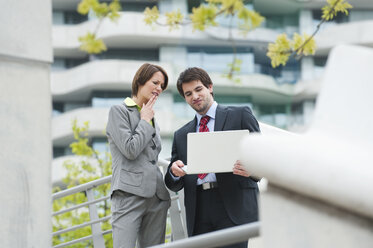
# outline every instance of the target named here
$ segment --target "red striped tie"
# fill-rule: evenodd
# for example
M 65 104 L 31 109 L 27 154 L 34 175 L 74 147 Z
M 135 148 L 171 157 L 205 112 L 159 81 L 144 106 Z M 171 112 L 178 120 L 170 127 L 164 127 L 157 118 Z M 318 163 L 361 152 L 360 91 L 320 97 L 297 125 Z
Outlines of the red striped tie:
M 209 132 L 209 128 L 207 126 L 208 120 L 209 122 L 210 117 L 206 115 L 207 116 L 203 116 L 200 121 L 199 128 L 199 132 Z M 205 173 L 201 174 L 198 174 L 198 178 L 202 179 L 206 177 L 208 175 Z

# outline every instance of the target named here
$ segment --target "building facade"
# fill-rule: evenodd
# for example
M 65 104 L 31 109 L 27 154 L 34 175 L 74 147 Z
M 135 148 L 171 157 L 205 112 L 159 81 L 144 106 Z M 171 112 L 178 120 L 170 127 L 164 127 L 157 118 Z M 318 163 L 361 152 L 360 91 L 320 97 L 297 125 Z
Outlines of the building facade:
M 242 60 L 242 67 L 238 77 L 241 81 L 237 83 L 222 76 L 228 69 L 227 65 L 232 60 L 233 52 L 226 20 L 221 19 L 219 27 L 210 28 L 205 32 L 193 31 L 191 26 L 183 26 L 176 30 L 169 31 L 168 27 L 156 26 L 147 26 L 144 22 L 142 13 L 145 7 L 159 6 L 161 13 L 177 9 L 190 13 L 192 8 L 200 4 L 200 0 L 161 0 L 157 1 L 131 0 L 121 1 L 123 11 L 117 23 L 105 20 L 101 25 L 97 35 L 107 43 L 108 51 L 98 55 L 88 55 L 79 50 L 78 37 L 96 28 L 97 20 L 93 17 L 80 15 L 75 11 L 79 0 L 53 0 L 53 42 L 54 62 L 52 66 L 51 87 L 53 102 L 52 134 L 54 155 L 53 170 L 53 181 L 57 182 L 63 174 L 61 164 L 71 152 L 69 146 L 73 139 L 70 121 L 76 117 L 80 122 L 90 121 L 90 141 L 94 148 L 101 150 L 107 149 L 106 144 L 105 128 L 110 105 L 121 103 L 125 97 L 130 96 L 132 79 L 138 67 L 146 61 L 164 66 L 169 75 L 169 87 L 161 96 L 156 105 L 156 117 L 160 126 L 163 143 L 162 158 L 170 157 L 173 131 L 194 117 L 194 112 L 184 101 L 176 89 L 176 80 L 180 72 L 188 67 L 195 66 L 204 68 L 213 78 L 215 98 L 220 105 L 247 105 L 251 107 L 259 121 L 292 131 L 300 132 L 306 129 L 312 118 L 321 79 L 330 49 L 338 44 L 347 43 L 369 46 L 373 46 L 373 3 L 369 0 L 348 0 L 354 7 L 348 16 L 339 14 L 335 20 L 324 24 L 316 37 L 318 49 L 315 55 L 301 60 L 291 59 L 286 66 L 273 69 L 265 52 L 269 42 L 273 42 L 279 34 L 286 33 L 291 36 L 295 32 L 312 34 L 321 18 L 321 8 L 326 2 L 313 0 L 261 0 L 251 1 L 248 5 L 262 14 L 266 19 L 262 26 L 242 37 L 237 30 L 233 30 L 237 51 L 237 57 Z

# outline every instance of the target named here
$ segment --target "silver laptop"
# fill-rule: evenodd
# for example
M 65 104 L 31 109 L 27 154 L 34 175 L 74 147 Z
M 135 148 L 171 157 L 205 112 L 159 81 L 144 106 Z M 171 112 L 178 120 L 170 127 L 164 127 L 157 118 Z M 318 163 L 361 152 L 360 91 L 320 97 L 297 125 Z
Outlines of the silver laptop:
M 231 172 L 235 162 L 239 159 L 240 147 L 241 140 L 249 134 L 249 130 L 238 130 L 236 131 L 222 131 L 212 132 L 190 133 L 188 135 L 187 149 L 188 161 L 186 172 L 190 174 L 218 172 Z

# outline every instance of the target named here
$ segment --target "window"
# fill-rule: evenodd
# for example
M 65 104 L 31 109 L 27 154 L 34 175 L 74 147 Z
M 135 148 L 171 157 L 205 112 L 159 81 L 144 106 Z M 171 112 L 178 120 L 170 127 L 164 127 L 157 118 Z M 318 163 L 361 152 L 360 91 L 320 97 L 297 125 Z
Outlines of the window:
M 54 61 L 52 65 L 52 71 L 62 71 L 71 68 L 75 67 L 88 62 L 88 57 L 84 58 L 54 58 Z
M 243 95 L 230 95 L 214 94 L 214 100 L 219 104 L 229 106 L 248 106 L 252 109 L 251 96 Z M 178 94 L 174 94 L 173 96 L 174 98 L 173 111 L 176 117 L 179 118 L 192 119 L 195 115 L 195 111 L 186 103 L 184 98 L 183 98 Z
M 54 58 L 54 60 L 51 66 L 51 70 L 55 72 L 56 71 L 62 71 L 66 69 L 66 67 L 65 60 L 60 58 Z
M 214 94 L 214 100 L 218 102 L 219 104 L 233 106 L 247 106 L 252 107 L 251 101 L 251 96 L 230 95 L 228 95 Z
M 327 57 L 314 57 L 314 69 L 315 73 L 314 71 L 316 77 L 321 77 L 323 75 L 325 67 L 327 61 Z
M 92 137 L 91 144 L 92 148 L 100 153 L 100 158 L 104 158 L 106 152 L 109 152 L 109 148 L 107 138 L 101 137 L 94 137 L 93 139 Z
M 279 15 L 267 15 L 264 23 L 265 27 L 276 30 L 280 32 L 286 32 L 287 34 L 292 36 L 294 32 L 298 32 L 299 20 L 298 15 L 285 15 L 287 16 Z
M 53 10 L 53 14 L 52 16 L 53 20 L 51 21 L 53 21 L 53 25 L 63 25 L 64 23 L 64 15 L 63 11 L 57 10 Z
M 52 105 L 52 116 L 56 116 L 59 115 L 64 112 L 64 103 L 60 102 L 53 102 Z
M 188 50 L 187 60 L 188 66 L 194 67 L 194 66 L 203 68 L 207 71 L 212 72 L 226 73 L 229 69 L 228 64 L 232 62 L 234 55 L 232 47 L 188 47 L 187 52 Z M 236 51 L 236 58 L 242 60 L 242 64 L 240 73 L 245 74 L 254 73 L 254 56 L 250 47 L 238 47 Z
M 71 155 L 73 154 L 70 147 L 59 147 L 53 146 L 53 158 L 63 157 L 64 156 Z
M 139 12 L 143 12 L 147 6 L 148 7 L 151 8 L 158 5 L 158 1 L 156 0 L 121 0 L 119 1 L 122 8 L 121 11 L 126 12 L 126 11 Z M 111 0 L 105 0 L 103 1 L 99 1 L 102 2 L 111 3 Z
M 192 13 L 192 9 L 195 8 L 199 7 L 201 3 L 205 2 L 202 0 L 189 0 L 187 1 L 188 9 L 188 13 Z
M 65 59 L 65 65 L 67 69 L 75 67 L 88 62 L 89 60 L 87 56 L 86 58 L 82 58 L 80 59 L 76 58 L 72 59 L 72 58 Z
M 288 120 L 290 113 L 289 114 L 290 109 L 290 105 L 281 104 L 277 105 L 265 104 L 255 105 L 257 114 L 258 121 L 259 121 L 281 128 L 286 128 L 288 125 Z
M 274 78 L 278 84 L 295 84 L 299 79 L 301 74 L 300 71 L 300 62 L 294 59 L 295 58 L 290 58 L 286 66 L 281 66 L 274 68 L 271 66 L 269 58 L 258 58 L 258 59 L 255 66 L 256 68 L 260 73 L 274 77 Z
M 331 23 L 329 22 L 340 23 L 345 23 L 349 21 L 349 16 L 344 14 L 345 13 L 339 13 L 333 18 L 334 19 L 327 22 Z M 312 11 L 313 20 L 317 22 L 321 21 L 322 14 L 322 10 L 320 9 L 316 9 Z
M 102 59 L 116 59 L 133 60 L 154 61 L 159 61 L 159 49 L 133 49 L 135 48 L 129 49 L 118 49 L 112 48 L 98 55 L 96 55 L 97 58 Z
M 127 97 L 131 97 L 131 92 L 129 91 L 96 91 L 92 93 L 91 101 L 92 107 L 111 107 L 112 105 L 119 104 Z
M 88 19 L 87 15 L 82 15 L 75 11 L 65 11 L 64 14 L 64 23 L 67 24 L 78 24 L 87 21 Z

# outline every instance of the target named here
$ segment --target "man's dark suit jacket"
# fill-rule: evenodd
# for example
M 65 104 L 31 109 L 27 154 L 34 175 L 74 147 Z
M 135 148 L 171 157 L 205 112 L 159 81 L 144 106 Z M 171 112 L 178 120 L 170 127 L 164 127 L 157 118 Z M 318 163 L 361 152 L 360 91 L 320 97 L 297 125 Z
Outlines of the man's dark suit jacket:
M 216 173 L 218 185 L 218 189 L 223 199 L 224 205 L 231 220 L 238 225 L 251 222 L 258 220 L 258 214 L 257 195 L 258 191 L 257 180 L 250 177 L 245 177 L 228 173 Z M 187 133 L 196 132 L 197 119 L 195 118 L 175 132 L 174 136 L 171 161 L 165 176 L 165 184 L 171 190 L 176 192 L 184 188 L 186 216 L 188 236 L 192 236 L 195 222 L 196 204 L 196 190 L 197 174 L 186 175 L 176 182 L 170 174 L 170 168 L 173 162 L 180 159 L 184 164 L 188 165 L 187 156 Z M 241 130 L 248 130 L 251 132 L 260 132 L 259 125 L 252 113 L 249 107 L 225 107 L 218 105 L 216 111 L 214 131 Z

